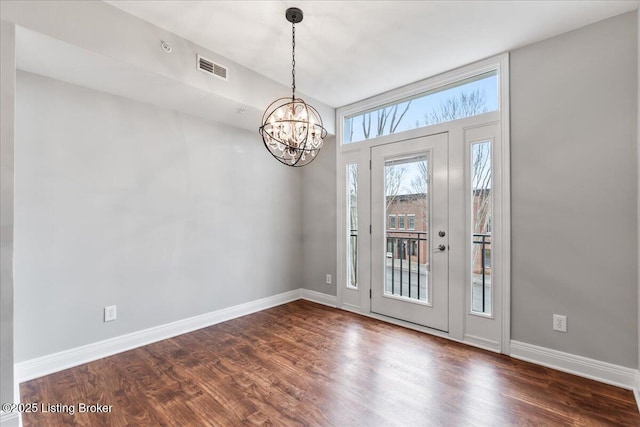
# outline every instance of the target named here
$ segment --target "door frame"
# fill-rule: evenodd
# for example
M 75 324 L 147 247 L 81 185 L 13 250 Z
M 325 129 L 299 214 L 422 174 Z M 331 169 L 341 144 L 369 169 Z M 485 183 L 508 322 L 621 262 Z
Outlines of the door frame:
M 449 285 L 448 274 L 449 249 L 437 253 L 432 249 L 437 243 L 445 243 L 448 248 L 449 237 L 449 196 L 448 173 L 449 137 L 447 133 L 440 133 L 418 138 L 405 140 L 383 145 L 377 145 L 370 148 L 370 158 L 372 165 L 370 170 L 371 192 L 370 202 L 371 206 L 371 246 L 362 250 L 371 250 L 371 287 L 370 312 L 448 332 Z M 428 221 L 429 225 L 426 251 L 430 261 L 430 272 L 427 280 L 427 293 L 431 295 L 431 300 L 427 302 L 412 301 L 389 295 L 382 291 L 386 278 L 386 269 L 380 264 L 383 253 L 381 245 L 387 240 L 386 229 L 387 214 L 384 204 L 385 160 L 422 155 L 427 155 L 430 184 L 428 188 Z M 435 230 L 445 230 L 447 235 L 440 237 L 436 236 Z M 377 182 L 373 179 L 377 174 Z
M 509 102 L 509 54 L 502 54 L 368 99 L 337 110 L 336 167 L 337 244 L 336 249 L 337 307 L 414 329 L 496 352 L 510 354 L 511 250 L 510 175 Z M 500 306 L 495 308 L 500 312 L 498 342 L 466 334 L 470 322 L 481 321 L 482 316 L 470 315 L 467 306 L 466 286 L 452 286 L 453 282 L 465 284 L 467 271 L 449 269 L 449 329 L 448 333 L 381 316 L 371 312 L 370 297 L 371 268 L 360 268 L 358 274 L 359 289 L 346 289 L 346 243 L 343 238 L 346 227 L 346 199 L 345 194 L 346 164 L 355 161 L 358 165 L 358 192 L 370 198 L 370 153 L 371 147 L 448 131 L 451 148 L 453 140 L 466 141 L 466 133 L 473 129 L 488 125 L 496 125 L 499 133 L 494 151 L 499 154 L 494 157 L 499 163 L 494 162 L 498 196 L 494 201 L 494 208 L 501 213 L 500 223 L 493 226 L 496 231 L 495 245 L 501 248 L 494 261 L 502 266 L 494 279 L 500 282 Z M 467 118 L 347 144 L 342 143 L 344 118 L 463 80 L 471 76 L 497 69 L 499 77 L 498 111 L 483 114 Z M 370 222 L 370 207 L 365 203 L 358 203 L 358 222 L 363 232 L 359 232 L 358 243 L 359 248 L 370 248 L 370 234 L 365 232 Z M 466 176 L 450 176 L 450 186 L 465 185 Z M 465 247 L 452 246 L 449 256 L 464 256 Z M 454 220 L 452 216 L 453 209 L 460 209 L 459 202 L 450 201 L 450 235 Z M 370 254 L 365 259 L 359 258 L 359 265 L 371 265 Z M 449 153 L 450 162 L 454 156 L 466 156 L 452 148 Z

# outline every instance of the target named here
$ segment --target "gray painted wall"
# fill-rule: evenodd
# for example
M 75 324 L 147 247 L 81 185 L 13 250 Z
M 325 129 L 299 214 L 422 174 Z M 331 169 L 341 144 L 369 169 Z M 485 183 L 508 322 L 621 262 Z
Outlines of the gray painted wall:
M 633 368 L 637 367 L 638 349 L 636 202 L 637 198 L 636 131 L 637 109 L 637 36 L 635 11 L 514 51 L 511 56 L 512 278 L 512 339 Z M 568 315 L 568 334 L 551 331 L 553 313 Z
M 331 137 L 326 140 L 322 150 L 317 159 L 311 164 L 303 169 L 303 196 L 302 200 L 303 226 L 302 234 L 303 248 L 303 287 L 312 290 L 336 296 L 336 151 L 336 137 Z M 325 281 L 327 273 L 332 275 L 332 283 L 328 286 Z
M 302 225 L 302 171 L 284 167 L 268 155 L 256 134 L 20 71 L 17 80 L 15 179 L 15 357 L 18 362 L 299 288 L 302 280 L 302 244 L 299 232 Z M 103 324 L 103 306 L 116 304 L 119 319 Z
M 636 202 L 637 198 L 636 131 L 637 36 L 635 11 L 514 51 L 511 56 L 512 246 L 512 339 L 633 368 L 638 366 L 638 303 Z M 335 252 L 335 218 L 329 220 L 326 205 L 335 208 L 335 172 L 321 161 L 322 169 L 304 171 L 305 252 L 304 275 L 306 288 L 335 295 L 335 288 L 324 285 L 324 269 L 336 263 L 328 263 Z M 568 315 L 568 333 L 552 332 L 553 313 Z
M 13 331 L 14 327 L 13 292 L 13 248 L 14 168 L 14 111 L 15 89 L 15 26 L 0 20 L 0 108 L 1 112 L 0 117 L 0 403 L 14 402 L 13 368 L 14 358 Z M 12 416 L 11 422 L 17 425 L 18 418 Z M 1 418 L 9 425 L 8 416 Z

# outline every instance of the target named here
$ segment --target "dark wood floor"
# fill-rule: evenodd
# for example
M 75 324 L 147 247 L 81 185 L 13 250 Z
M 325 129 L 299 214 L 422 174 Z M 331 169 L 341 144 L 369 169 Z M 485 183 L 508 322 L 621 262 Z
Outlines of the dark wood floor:
M 21 385 L 21 401 L 74 405 L 75 414 L 49 413 L 23 414 L 24 426 L 103 425 L 234 426 L 238 425 L 391 426 L 640 425 L 640 417 L 632 392 L 495 354 L 346 312 L 303 301 L 297 301 L 30 381 Z M 111 413 L 99 414 L 77 413 L 79 402 L 112 406 Z

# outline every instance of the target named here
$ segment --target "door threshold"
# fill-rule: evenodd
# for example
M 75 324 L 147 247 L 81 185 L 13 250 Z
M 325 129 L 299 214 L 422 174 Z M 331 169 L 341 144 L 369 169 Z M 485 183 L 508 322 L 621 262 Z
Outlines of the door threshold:
M 370 312 L 354 311 L 355 313 L 391 324 L 403 327 L 425 333 L 442 338 L 450 339 L 459 342 L 464 342 L 454 338 L 446 331 L 436 329 L 399 319 L 390 316 L 384 315 L 379 314 L 374 312 Z

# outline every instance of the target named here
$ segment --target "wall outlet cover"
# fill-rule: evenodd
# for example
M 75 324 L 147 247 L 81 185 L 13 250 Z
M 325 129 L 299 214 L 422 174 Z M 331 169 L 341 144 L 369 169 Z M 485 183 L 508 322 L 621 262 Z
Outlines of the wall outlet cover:
M 104 309 L 104 322 L 108 322 L 116 320 L 117 316 L 116 306 L 114 305 L 112 306 L 106 306 Z
M 567 316 L 555 314 L 553 316 L 553 330 L 561 332 L 567 332 Z

